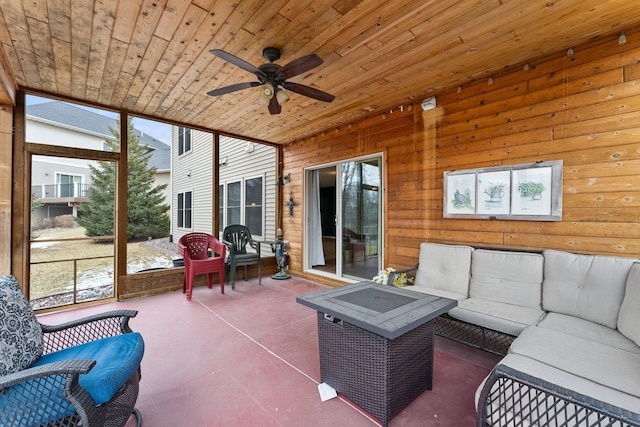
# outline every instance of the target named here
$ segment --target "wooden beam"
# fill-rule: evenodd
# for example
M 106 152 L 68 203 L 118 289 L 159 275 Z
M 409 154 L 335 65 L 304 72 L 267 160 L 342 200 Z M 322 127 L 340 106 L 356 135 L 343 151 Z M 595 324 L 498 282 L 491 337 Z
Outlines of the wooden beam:
M 15 106 L 17 89 L 18 85 L 9 65 L 9 63 L 3 49 L 2 45 L 0 43 L 0 106 Z
M 13 109 L 5 106 L 0 106 L 0 274 L 11 274 L 11 227 L 12 185 L 12 140 L 13 118 Z

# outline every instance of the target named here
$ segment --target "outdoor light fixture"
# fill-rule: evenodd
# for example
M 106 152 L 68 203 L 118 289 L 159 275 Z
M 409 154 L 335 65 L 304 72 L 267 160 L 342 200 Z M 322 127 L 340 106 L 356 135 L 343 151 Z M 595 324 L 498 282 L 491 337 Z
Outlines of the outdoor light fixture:
M 619 32 L 618 43 L 620 45 L 622 45 L 626 44 L 627 40 L 624 31 Z
M 288 173 L 283 176 L 279 176 L 276 181 L 275 185 L 278 186 L 283 186 L 288 183 L 290 182 L 290 173 Z

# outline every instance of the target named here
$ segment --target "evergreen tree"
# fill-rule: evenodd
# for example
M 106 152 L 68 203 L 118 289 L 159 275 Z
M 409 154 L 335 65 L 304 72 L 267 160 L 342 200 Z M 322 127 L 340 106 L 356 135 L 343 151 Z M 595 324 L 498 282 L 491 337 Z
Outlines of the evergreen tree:
M 168 235 L 169 229 L 169 218 L 167 214 L 169 206 L 163 203 L 164 199 L 162 192 L 168 185 L 154 186 L 154 176 L 157 168 L 148 168 L 149 155 L 145 154 L 146 146 L 141 145 L 129 118 L 127 126 L 128 132 L 128 171 L 127 194 L 128 213 L 127 218 L 127 240 Z M 92 183 L 89 195 L 90 202 L 79 207 L 79 217 L 77 222 L 86 229 L 86 236 L 102 236 L 114 234 L 115 168 L 115 162 L 98 162 L 98 167 L 90 166 Z M 115 139 L 104 139 L 107 145 L 111 151 L 119 151 L 119 121 L 117 129 L 109 128 Z

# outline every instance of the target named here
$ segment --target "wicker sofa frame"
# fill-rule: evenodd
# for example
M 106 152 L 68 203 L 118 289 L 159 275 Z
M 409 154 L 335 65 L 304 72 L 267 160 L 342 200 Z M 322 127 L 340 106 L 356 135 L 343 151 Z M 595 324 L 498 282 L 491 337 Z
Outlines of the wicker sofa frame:
M 533 426 L 554 426 L 561 427 L 590 426 L 635 427 L 640 426 L 640 414 L 623 409 L 553 384 L 503 365 L 498 365 L 492 370 L 478 399 L 477 427 L 499 426 L 503 427 L 528 425 Z
M 497 426 L 504 427 L 517 427 L 523 425 L 565 427 L 640 427 L 640 414 L 627 410 L 556 385 L 499 363 L 492 371 L 485 382 L 478 400 L 477 415 L 477 427 Z M 463 321 L 445 314 L 436 319 L 434 331 L 436 335 L 499 355 L 505 356 L 516 337 L 508 334 Z M 419 265 L 389 273 L 388 283 L 393 283 L 394 275 L 399 274 L 415 275 Z M 475 249 L 508 250 L 512 249 L 477 247 Z M 540 252 L 523 250 L 522 252 Z
M 142 419 L 140 413 L 135 407 L 139 389 L 140 367 L 115 394 L 109 402 L 96 406 L 91 397 L 79 384 L 79 375 L 88 373 L 96 361 L 82 360 L 69 360 L 25 369 L 16 373 L 0 377 L 0 409 L 3 427 L 23 427 L 25 420 L 47 419 L 56 420 L 46 423 L 48 427 L 65 427 L 72 426 L 95 427 L 99 426 L 112 427 L 123 427 L 131 415 L 135 415 L 138 427 L 140 427 Z M 43 332 L 44 354 L 50 353 L 98 339 L 133 332 L 129 326 L 129 320 L 137 315 L 137 310 L 118 310 L 98 314 L 54 326 L 41 324 Z M 70 415 L 65 413 L 65 402 L 71 403 L 75 411 Z M 43 392 L 43 390 L 64 390 L 64 395 Z M 12 393 L 4 393 L 5 389 L 13 386 Z

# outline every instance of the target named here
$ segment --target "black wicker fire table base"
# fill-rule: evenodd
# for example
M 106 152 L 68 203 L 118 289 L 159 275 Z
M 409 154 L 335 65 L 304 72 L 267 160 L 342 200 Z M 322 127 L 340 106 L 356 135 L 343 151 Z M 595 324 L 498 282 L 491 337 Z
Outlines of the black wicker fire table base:
M 426 323 L 394 339 L 389 339 L 365 330 L 343 321 L 337 322 L 326 319 L 323 313 L 318 313 L 318 325 L 320 356 L 321 380 L 352 401 L 387 426 L 389 421 L 424 391 L 432 388 L 434 331 L 434 320 Z

